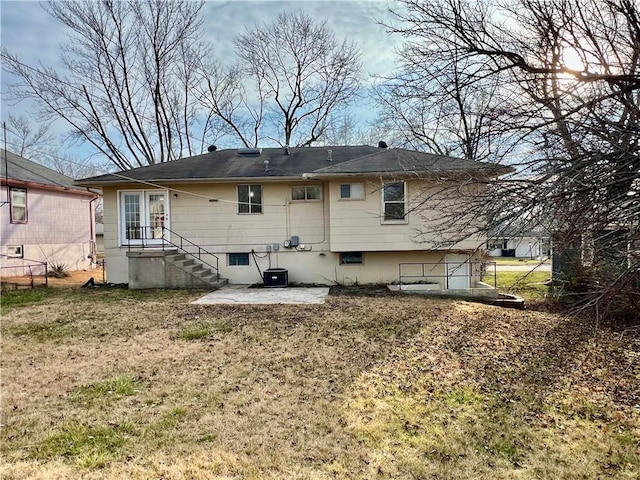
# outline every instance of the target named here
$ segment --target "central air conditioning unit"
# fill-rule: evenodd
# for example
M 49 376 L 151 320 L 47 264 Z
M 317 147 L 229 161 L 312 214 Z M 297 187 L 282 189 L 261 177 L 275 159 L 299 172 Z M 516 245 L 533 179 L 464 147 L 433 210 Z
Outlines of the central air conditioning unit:
M 271 268 L 264 271 L 263 276 L 263 282 L 265 287 L 288 287 L 288 270 L 283 268 Z

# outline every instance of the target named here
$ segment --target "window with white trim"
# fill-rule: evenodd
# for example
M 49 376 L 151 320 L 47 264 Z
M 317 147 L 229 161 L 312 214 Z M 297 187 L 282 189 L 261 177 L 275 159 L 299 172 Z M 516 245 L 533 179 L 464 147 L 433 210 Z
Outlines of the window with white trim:
M 119 191 L 119 202 L 120 243 L 124 245 L 134 243 L 138 244 L 143 243 L 162 243 L 162 239 L 169 236 L 164 229 L 169 227 L 168 219 L 168 192 L 164 190 L 141 190 L 137 191 Z
M 23 188 L 10 187 L 10 223 L 19 224 L 27 223 L 27 190 Z
M 228 253 L 227 256 L 227 260 L 228 266 L 249 266 L 249 253 Z
M 310 186 L 300 186 L 292 187 L 292 191 L 291 198 L 294 201 L 310 201 L 321 200 L 322 196 L 322 187 L 319 185 L 312 185 Z
M 6 248 L 6 253 L 7 257 L 16 258 L 23 258 L 24 256 L 24 250 L 23 245 L 8 245 Z
M 262 185 L 250 185 L 246 184 L 237 186 L 238 202 L 238 214 L 257 214 L 262 213 Z
M 364 185 L 363 183 L 351 183 L 347 184 L 340 184 L 340 199 L 357 200 L 364 199 L 365 194 Z
M 406 205 L 406 182 L 392 182 L 390 183 L 384 183 L 382 195 L 383 195 L 383 218 L 385 223 L 405 223 L 406 221 L 407 210 Z

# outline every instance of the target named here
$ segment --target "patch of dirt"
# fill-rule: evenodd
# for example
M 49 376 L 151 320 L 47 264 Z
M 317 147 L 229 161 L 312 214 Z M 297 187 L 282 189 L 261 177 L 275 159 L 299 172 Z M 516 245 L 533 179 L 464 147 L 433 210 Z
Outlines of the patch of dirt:
M 330 294 L 333 296 L 369 297 L 383 297 L 396 295 L 395 293 L 389 290 L 385 284 L 380 284 L 376 285 L 351 285 L 347 286 L 343 285 L 338 285 L 330 287 Z
M 86 283 L 90 278 L 94 278 L 95 283 L 103 283 L 103 269 L 100 267 L 90 270 L 80 270 L 67 272 L 69 276 L 58 278 L 50 276 L 45 280 L 45 276 L 34 276 L 33 279 L 34 286 L 44 286 L 46 280 L 48 287 L 61 288 L 67 288 L 80 287 Z M 28 276 L 22 276 L 20 277 L 2 277 L 3 290 L 8 290 L 29 287 L 32 279 Z

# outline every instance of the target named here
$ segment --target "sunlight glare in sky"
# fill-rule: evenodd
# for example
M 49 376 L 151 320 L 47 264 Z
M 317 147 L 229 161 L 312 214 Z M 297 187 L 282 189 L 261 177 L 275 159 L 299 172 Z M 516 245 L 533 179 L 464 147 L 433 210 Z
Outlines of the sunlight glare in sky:
M 565 47 L 562 53 L 562 57 L 563 65 L 568 68 L 573 70 L 582 71 L 584 70 L 584 65 L 580 54 L 575 48 L 571 47 Z

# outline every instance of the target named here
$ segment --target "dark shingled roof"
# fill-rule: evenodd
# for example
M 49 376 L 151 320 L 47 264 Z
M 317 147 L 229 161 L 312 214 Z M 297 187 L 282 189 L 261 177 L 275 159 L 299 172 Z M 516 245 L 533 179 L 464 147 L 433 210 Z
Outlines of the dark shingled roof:
M 291 148 L 288 156 L 283 148 L 245 149 L 232 149 L 210 152 L 205 154 L 116 173 L 83 179 L 76 183 L 83 185 L 101 185 L 140 180 L 145 181 L 179 181 L 269 178 L 298 178 L 303 175 L 316 178 L 335 176 L 360 174 L 365 175 L 386 173 L 390 174 L 442 172 L 459 172 L 472 170 L 491 175 L 500 175 L 510 170 L 491 164 L 401 149 L 385 149 L 368 146 L 342 146 L 338 147 L 321 147 Z
M 57 172 L 37 163 L 33 162 L 11 152 L 2 149 L 0 152 L 0 176 L 3 180 L 8 179 L 9 183 L 13 180 L 28 183 L 38 184 L 47 187 L 55 187 L 86 192 L 86 190 L 75 185 L 72 178 Z

